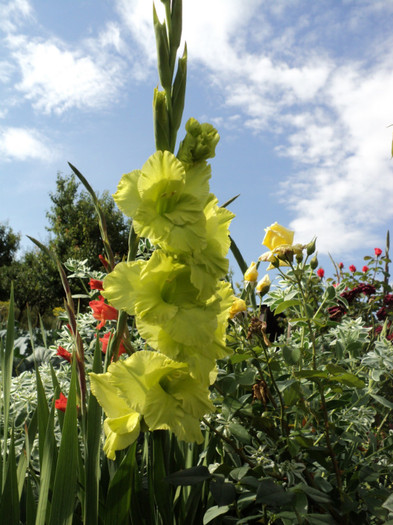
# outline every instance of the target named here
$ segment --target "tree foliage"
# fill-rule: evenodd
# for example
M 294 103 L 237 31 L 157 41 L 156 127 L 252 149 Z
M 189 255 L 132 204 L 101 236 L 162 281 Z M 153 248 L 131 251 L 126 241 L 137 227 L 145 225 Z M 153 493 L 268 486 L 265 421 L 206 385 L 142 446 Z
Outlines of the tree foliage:
M 69 258 L 82 260 L 87 259 L 90 266 L 95 269 L 101 268 L 98 255 L 103 253 L 103 247 L 95 208 L 90 195 L 84 190 L 80 191 L 79 184 L 74 175 L 65 176 L 58 174 L 56 184 L 56 191 L 50 194 L 52 205 L 50 210 L 46 215 L 50 224 L 46 229 L 54 235 L 50 243 L 51 248 L 55 250 L 57 255 L 63 262 Z M 109 237 L 113 251 L 119 260 L 128 253 L 128 237 L 129 225 L 121 212 L 117 209 L 109 192 L 105 191 L 99 198 L 99 202 L 106 218 Z
M 11 264 L 19 247 L 20 243 L 20 234 L 15 233 L 10 226 L 6 223 L 0 223 L 0 267 L 7 266 Z

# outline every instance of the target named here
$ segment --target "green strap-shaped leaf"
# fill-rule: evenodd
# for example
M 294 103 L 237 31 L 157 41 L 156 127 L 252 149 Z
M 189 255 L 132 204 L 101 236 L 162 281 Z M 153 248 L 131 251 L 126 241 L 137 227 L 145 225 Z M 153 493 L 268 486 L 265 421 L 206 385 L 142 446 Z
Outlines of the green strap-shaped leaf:
M 29 464 L 32 446 L 37 432 L 37 424 L 38 420 L 37 413 L 37 408 L 33 414 L 28 427 L 25 438 L 25 449 L 20 456 L 18 463 L 17 471 L 18 485 L 18 489 L 19 497 L 21 496 L 25 480 L 26 473 L 28 464 Z
M 130 508 L 131 494 L 133 490 L 133 472 L 136 467 L 137 469 L 135 456 L 137 443 L 136 440 L 129 448 L 127 454 L 124 458 L 112 479 L 109 486 L 107 497 L 104 521 L 105 525 L 127 525 L 129 512 Z
M 6 466 L 8 430 L 10 403 L 10 394 L 12 371 L 14 352 L 14 342 L 15 336 L 14 321 L 14 301 L 13 282 L 11 288 L 8 315 L 6 334 L 5 348 L 1 345 L 1 356 L 2 386 L 3 431 L 3 449 L 2 482 L 4 486 L 6 478 Z
M 19 520 L 20 511 L 18 489 L 16 464 L 14 444 L 14 437 L 12 431 L 11 444 L 10 442 L 9 452 L 6 464 L 6 475 L 4 481 L 4 485 L 1 497 L 0 508 L 0 523 L 10 525 L 19 525 L 20 521 Z
M 87 415 L 87 430 L 85 452 L 85 493 L 84 516 L 84 525 L 96 525 L 98 522 L 99 488 L 100 468 L 100 452 L 102 416 L 102 410 L 94 395 L 89 396 Z M 102 373 L 101 346 L 97 337 L 95 348 L 93 367 L 93 372 L 98 374 Z
M 48 497 L 49 491 L 52 487 L 54 475 L 54 470 L 56 466 L 57 454 L 57 450 L 54 432 L 54 403 L 52 403 L 51 409 L 47 419 L 47 425 L 44 437 L 42 451 L 40 454 L 40 462 L 41 466 L 40 475 L 40 489 L 37 509 L 35 525 L 45 525 L 48 512 Z M 40 406 L 38 409 L 38 419 L 40 419 Z
M 71 525 L 74 511 L 77 480 L 78 435 L 77 426 L 76 383 L 76 359 L 73 360 L 70 388 L 64 420 L 61 441 L 55 475 L 49 525 Z
M 39 451 L 40 465 L 42 468 L 42 462 L 44 447 L 47 426 L 48 424 L 49 410 L 45 393 L 41 378 L 37 364 L 36 363 L 35 369 L 36 377 L 37 399 L 38 430 L 39 444 Z

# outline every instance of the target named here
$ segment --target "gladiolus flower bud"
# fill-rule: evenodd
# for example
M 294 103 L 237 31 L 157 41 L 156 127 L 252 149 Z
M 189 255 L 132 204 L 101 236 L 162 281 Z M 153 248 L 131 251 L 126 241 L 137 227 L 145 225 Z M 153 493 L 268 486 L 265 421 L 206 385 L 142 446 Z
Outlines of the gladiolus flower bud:
M 255 262 L 252 262 L 248 269 L 247 270 L 244 275 L 244 280 L 248 282 L 252 282 L 252 283 L 256 282 L 258 277 L 258 273 Z
M 316 269 L 318 265 L 318 261 L 317 256 L 314 256 L 310 261 L 310 265 L 311 269 L 315 270 Z
M 262 296 L 263 295 L 269 291 L 271 285 L 271 281 L 268 274 L 266 274 L 258 283 L 256 287 L 256 292 Z
M 61 346 L 59 346 L 57 350 L 57 355 L 61 357 L 71 363 L 72 359 L 72 354 L 66 350 L 66 349 Z

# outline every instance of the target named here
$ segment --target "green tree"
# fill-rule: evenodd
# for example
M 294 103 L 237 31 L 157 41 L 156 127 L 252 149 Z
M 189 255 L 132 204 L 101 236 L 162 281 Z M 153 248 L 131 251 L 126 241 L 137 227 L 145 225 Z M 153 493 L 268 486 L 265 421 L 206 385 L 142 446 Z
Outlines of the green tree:
M 0 223 L 0 268 L 4 266 L 9 266 L 12 262 L 19 247 L 20 243 L 20 234 L 14 233 L 11 227 L 6 223 Z
M 50 194 L 52 205 L 50 211 L 46 214 L 50 225 L 46 229 L 54 235 L 50 244 L 61 261 L 73 258 L 82 260 L 87 259 L 90 266 L 94 269 L 102 268 L 97 255 L 103 254 L 103 244 L 101 238 L 96 211 L 90 195 L 85 191 L 80 189 L 80 185 L 74 175 L 65 176 L 58 174 L 56 184 L 56 191 Z M 109 192 L 105 191 L 98 199 L 106 219 L 109 239 L 116 258 L 120 260 L 128 252 L 128 240 L 129 224 L 122 213 L 117 209 Z

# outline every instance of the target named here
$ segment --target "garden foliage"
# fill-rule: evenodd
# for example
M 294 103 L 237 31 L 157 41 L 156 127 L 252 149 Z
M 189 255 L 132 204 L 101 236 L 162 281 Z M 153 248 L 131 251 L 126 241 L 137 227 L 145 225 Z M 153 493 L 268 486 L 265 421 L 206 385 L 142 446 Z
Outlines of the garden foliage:
M 278 524 L 393 524 L 392 467 L 393 294 L 389 280 L 389 237 L 385 252 L 377 247 L 360 272 L 352 264 L 347 271 L 341 263 L 334 263 L 334 277 L 325 278 L 325 271 L 318 267 L 315 239 L 307 244 L 294 243 L 294 232 L 276 223 L 266 228 L 263 243 L 268 250 L 247 266 L 228 230 L 233 214 L 209 190 L 211 171 L 208 160 L 214 156 L 219 137 L 213 126 L 189 118 L 184 136 L 175 155 L 176 139 L 183 113 L 187 63 L 186 49 L 175 64 L 181 37 L 181 0 L 162 0 L 167 14 L 162 24 L 153 11 L 161 89 L 155 89 L 153 101 L 156 150 L 142 167 L 122 176 L 114 200 L 121 211 L 132 220 L 127 257 L 118 263 L 113 252 L 104 211 L 92 188 L 76 167 L 70 166 L 93 200 L 106 256 L 100 256 L 101 269 L 92 269 L 86 261 L 69 260 L 62 264 L 57 254 L 34 240 L 50 264 L 56 265 L 65 296 L 64 308 L 57 309 L 58 330 L 49 334 L 43 329 L 21 333 L 15 320 L 13 290 L 10 298 L 7 323 L 0 333 L 1 393 L 0 521 L 12 524 L 85 524 L 178 525 L 264 523 Z M 235 294 L 228 273 L 227 253 L 230 247 L 245 277 Z M 75 307 L 75 299 L 90 305 L 83 310 Z M 85 294 L 72 292 L 80 282 Z

